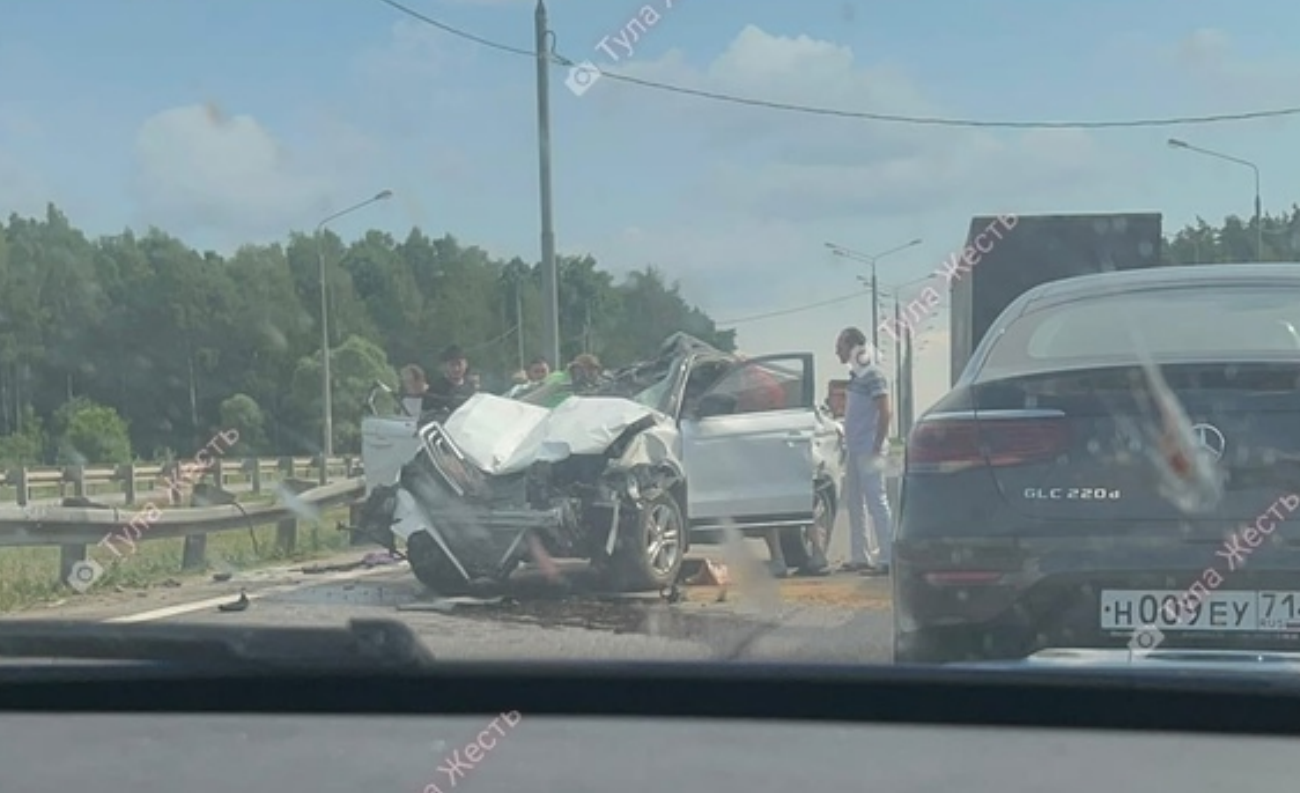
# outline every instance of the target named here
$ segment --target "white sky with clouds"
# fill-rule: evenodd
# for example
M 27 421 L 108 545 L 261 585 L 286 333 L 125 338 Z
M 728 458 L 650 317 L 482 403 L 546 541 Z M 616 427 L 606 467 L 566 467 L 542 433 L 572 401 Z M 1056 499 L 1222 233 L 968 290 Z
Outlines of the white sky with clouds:
M 8 0 L 0 33 L 0 72 L 11 76 L 0 102 L 0 211 L 31 214 L 53 200 L 91 234 L 155 224 L 197 246 L 228 250 L 241 242 L 274 240 L 387 187 L 396 200 L 333 227 L 348 238 L 373 225 L 402 235 L 414 224 L 435 235 L 447 232 L 502 257 L 538 258 L 536 125 L 531 61 L 480 47 L 406 18 L 376 0 L 152 3 L 147 16 L 125 0 L 75 5 L 47 0 Z M 1251 177 L 1237 168 L 1165 148 L 1170 134 L 1258 161 L 1265 172 L 1265 210 L 1289 210 L 1300 175 L 1292 122 L 1275 120 L 1196 128 L 1008 131 L 890 124 L 748 107 L 651 90 L 603 79 L 581 98 L 568 93 L 559 68 L 552 73 L 556 230 L 562 254 L 590 253 L 616 273 L 653 263 L 680 281 L 688 298 L 725 321 L 850 295 L 865 268 L 829 255 L 824 241 L 874 253 L 919 237 L 924 243 L 880 262 L 882 284 L 908 282 L 935 270 L 962 241 L 971 216 L 1007 213 L 1164 211 L 1167 233 L 1195 219 L 1250 212 Z M 1119 119 L 1267 109 L 1297 101 L 1300 61 L 1292 50 L 1300 6 L 1271 0 L 1227 8 L 1201 0 L 1040 4 L 1029 0 L 940 0 L 912 5 L 812 0 L 797 4 L 772 0 L 656 0 L 660 18 L 626 58 L 613 65 L 594 45 L 635 17 L 641 5 L 555 0 L 550 5 L 558 52 L 641 79 L 768 101 L 899 114 L 1009 119 Z M 861 299 L 738 325 L 743 352 L 815 351 L 822 382 L 841 373 L 830 348 L 841 326 L 870 324 L 869 300 Z M 409 1 L 422 13 L 497 41 L 531 47 L 533 0 Z M 917 391 L 921 408 L 947 390 L 947 313 L 942 311 L 920 341 Z

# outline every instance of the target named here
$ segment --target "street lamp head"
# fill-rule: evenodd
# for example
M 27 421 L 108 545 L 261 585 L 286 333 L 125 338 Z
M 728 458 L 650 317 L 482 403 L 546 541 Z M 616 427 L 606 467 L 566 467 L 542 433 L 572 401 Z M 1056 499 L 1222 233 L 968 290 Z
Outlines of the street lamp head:
M 386 200 L 392 197 L 394 193 L 390 190 L 386 189 L 376 195 L 373 200 L 378 201 Z
M 1184 141 L 1175 138 L 1171 138 L 1167 140 L 1167 145 L 1173 148 L 1181 148 L 1185 149 L 1190 148 L 1190 145 Z
M 908 243 L 908 247 L 916 246 L 922 243 L 922 238 L 916 238 Z

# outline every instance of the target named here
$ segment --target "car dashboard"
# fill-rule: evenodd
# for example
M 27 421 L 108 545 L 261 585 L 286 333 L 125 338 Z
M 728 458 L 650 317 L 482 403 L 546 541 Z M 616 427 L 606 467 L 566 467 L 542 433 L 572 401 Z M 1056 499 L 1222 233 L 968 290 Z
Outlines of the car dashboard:
M 736 793 L 758 790 L 815 790 L 992 793 L 1094 793 L 1098 791 L 1207 793 L 1227 789 L 1288 790 L 1300 774 L 1300 760 L 1290 739 L 1089 732 L 1072 730 L 754 722 L 731 720 L 533 717 L 523 712 L 512 727 L 498 717 L 372 717 L 237 715 L 9 715 L 0 720 L 0 785 L 4 790 L 41 793 L 93 790 L 108 793 L 367 791 L 446 793 L 458 788 L 486 791 L 563 791 L 567 793 L 657 793 L 681 789 Z
M 684 788 L 722 793 L 793 789 L 1029 793 L 1109 790 L 1196 793 L 1228 788 L 1287 790 L 1300 773 L 1300 756 L 1289 751 L 1300 728 L 1300 678 L 1261 655 L 1251 674 L 1194 677 L 1150 671 L 1089 672 L 1078 653 L 1059 654 L 1027 671 L 916 667 L 736 664 L 447 664 L 421 658 L 342 671 L 253 667 L 274 648 L 245 644 L 229 670 L 190 661 L 88 665 L 19 663 L 0 667 L 0 789 L 35 793 L 88 789 L 110 793 L 354 791 L 553 790 L 568 793 L 653 793 Z

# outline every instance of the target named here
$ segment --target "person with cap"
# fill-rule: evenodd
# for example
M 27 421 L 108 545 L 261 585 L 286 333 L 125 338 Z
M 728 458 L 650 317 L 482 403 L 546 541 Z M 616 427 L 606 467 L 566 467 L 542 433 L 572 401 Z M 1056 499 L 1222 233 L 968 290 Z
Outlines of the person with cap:
M 575 357 L 568 366 L 568 374 L 575 394 L 590 393 L 598 389 L 603 382 L 603 369 L 599 360 L 594 354 L 584 353 Z

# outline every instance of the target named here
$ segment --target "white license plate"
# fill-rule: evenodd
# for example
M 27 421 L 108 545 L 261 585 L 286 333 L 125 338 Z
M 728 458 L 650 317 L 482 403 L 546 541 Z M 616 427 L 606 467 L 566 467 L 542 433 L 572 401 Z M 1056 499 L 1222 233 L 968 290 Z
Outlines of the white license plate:
M 1100 626 L 1102 630 L 1132 630 L 1146 626 L 1155 626 L 1167 631 L 1286 632 L 1300 632 L 1300 591 L 1212 591 L 1208 597 L 1181 619 L 1178 614 L 1179 603 L 1187 597 L 1187 591 L 1103 590 L 1100 601 Z

